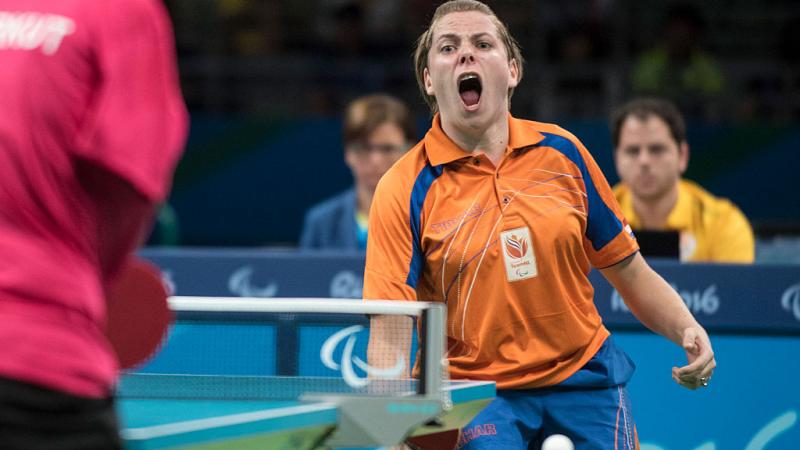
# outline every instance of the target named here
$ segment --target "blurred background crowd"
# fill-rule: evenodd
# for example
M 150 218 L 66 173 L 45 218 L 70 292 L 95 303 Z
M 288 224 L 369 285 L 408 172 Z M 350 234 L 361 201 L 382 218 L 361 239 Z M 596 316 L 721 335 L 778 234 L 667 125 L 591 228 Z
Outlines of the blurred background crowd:
M 430 114 L 416 86 L 411 58 L 415 40 L 426 27 L 438 2 L 415 0 L 166 0 L 175 28 L 183 92 L 193 118 L 188 150 L 177 172 L 172 198 L 164 211 L 152 244 L 235 246 L 295 246 L 299 237 L 305 209 L 353 183 L 342 153 L 342 117 L 347 103 L 360 96 L 377 92 L 391 94 L 409 105 L 421 137 L 430 125 Z M 716 195 L 732 199 L 751 220 L 758 239 L 759 261 L 800 259 L 800 202 L 794 181 L 800 162 L 800 3 L 792 0 L 711 0 L 692 2 L 625 0 L 500 0 L 488 2 L 519 42 L 526 60 L 525 77 L 513 96 L 512 113 L 518 117 L 557 123 L 576 134 L 589 148 L 611 182 L 616 182 L 608 126 L 609 115 L 615 107 L 638 95 L 657 95 L 674 101 L 686 117 L 692 160 L 686 175 Z
M 515 93 L 514 111 L 518 115 L 550 120 L 600 117 L 635 92 L 668 94 L 689 115 L 712 120 L 791 120 L 800 116 L 800 4 L 790 0 L 713 0 L 679 3 L 631 0 L 547 0 L 525 1 L 501 0 L 489 3 L 507 22 L 528 61 L 527 81 Z M 185 95 L 191 109 L 198 111 L 241 111 L 299 115 L 340 113 L 348 100 L 367 91 L 388 91 L 411 100 L 419 97 L 409 62 L 413 43 L 427 25 L 437 2 L 422 0 L 168 0 L 175 24 Z M 420 115 L 428 112 L 421 101 L 413 101 Z

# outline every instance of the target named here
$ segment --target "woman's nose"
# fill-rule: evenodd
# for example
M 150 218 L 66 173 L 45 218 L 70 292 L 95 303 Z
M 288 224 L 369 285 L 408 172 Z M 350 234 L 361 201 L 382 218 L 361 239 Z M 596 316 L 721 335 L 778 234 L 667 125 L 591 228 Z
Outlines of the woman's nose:
M 463 52 L 459 60 L 459 62 L 462 64 L 469 62 L 474 62 L 474 58 L 471 52 L 467 50 Z

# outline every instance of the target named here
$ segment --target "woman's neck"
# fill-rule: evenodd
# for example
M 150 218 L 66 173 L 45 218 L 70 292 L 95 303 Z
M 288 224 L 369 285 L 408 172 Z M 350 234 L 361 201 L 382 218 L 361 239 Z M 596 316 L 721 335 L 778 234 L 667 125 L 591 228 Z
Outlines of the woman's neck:
M 471 127 L 444 120 L 441 121 L 442 129 L 449 138 L 464 151 L 471 153 L 481 152 L 486 154 L 489 159 L 496 165 L 500 162 L 507 148 L 509 139 L 509 129 L 507 117 L 496 120 L 485 127 Z

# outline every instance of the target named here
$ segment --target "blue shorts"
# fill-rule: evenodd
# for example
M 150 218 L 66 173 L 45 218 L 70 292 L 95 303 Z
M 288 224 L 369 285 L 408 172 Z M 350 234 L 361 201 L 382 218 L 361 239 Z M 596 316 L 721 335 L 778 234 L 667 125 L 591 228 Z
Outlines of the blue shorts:
M 631 377 L 634 367 L 627 355 L 609 338 L 590 362 L 561 384 L 546 388 L 523 390 L 498 390 L 496 399 L 463 428 L 456 448 L 462 450 L 514 450 L 539 449 L 543 440 L 553 434 L 564 434 L 573 441 L 576 450 L 635 450 L 639 448 L 634 421 L 625 384 Z

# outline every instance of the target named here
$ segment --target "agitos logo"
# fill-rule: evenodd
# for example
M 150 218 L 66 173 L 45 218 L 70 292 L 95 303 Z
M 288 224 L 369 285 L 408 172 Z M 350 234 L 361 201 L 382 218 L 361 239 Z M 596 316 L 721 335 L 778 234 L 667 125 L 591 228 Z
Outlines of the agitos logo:
M 782 295 L 781 302 L 783 309 L 791 312 L 798 321 L 800 321 L 800 283 L 788 287 Z
M 368 365 L 363 359 L 358 356 L 354 355 L 354 351 L 358 334 L 366 328 L 360 325 L 353 325 L 337 332 L 330 336 L 323 344 L 320 350 L 320 358 L 324 365 L 330 369 L 340 371 L 345 382 L 353 388 L 360 388 L 366 386 L 369 382 L 369 378 L 397 378 L 402 374 L 405 367 L 405 358 L 399 354 L 394 367 L 380 368 Z M 344 344 L 339 363 L 334 360 L 334 354 L 336 349 L 343 340 Z M 356 367 L 366 375 L 362 376 L 356 371 Z
M 517 235 L 513 234 L 511 236 L 507 237 L 505 243 L 507 254 L 511 257 L 515 259 L 519 259 L 523 258 L 526 254 L 528 249 L 528 241 L 524 238 L 519 238 Z

